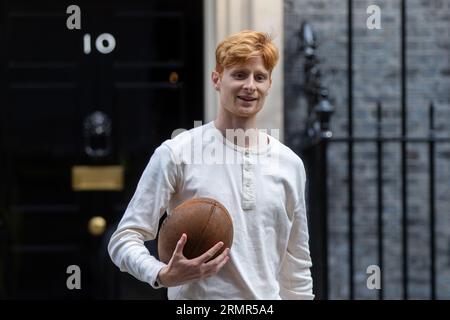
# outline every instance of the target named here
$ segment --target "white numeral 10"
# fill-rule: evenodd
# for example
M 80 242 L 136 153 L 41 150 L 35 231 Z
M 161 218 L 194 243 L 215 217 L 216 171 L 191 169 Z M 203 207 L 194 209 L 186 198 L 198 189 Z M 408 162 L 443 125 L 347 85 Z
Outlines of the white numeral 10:
M 95 42 L 95 46 L 98 51 L 103 54 L 107 54 L 113 51 L 116 45 L 116 42 L 114 36 L 108 33 L 103 33 L 96 38 Z M 90 34 L 85 34 L 83 39 L 84 49 L 84 53 L 86 54 L 90 54 L 91 50 L 91 38 Z

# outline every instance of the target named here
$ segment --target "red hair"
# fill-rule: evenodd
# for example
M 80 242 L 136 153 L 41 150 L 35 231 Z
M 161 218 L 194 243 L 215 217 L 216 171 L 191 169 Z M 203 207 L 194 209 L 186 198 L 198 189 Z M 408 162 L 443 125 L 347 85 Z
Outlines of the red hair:
M 266 33 L 249 30 L 244 30 L 226 38 L 217 46 L 216 53 L 216 71 L 222 73 L 224 69 L 238 64 L 242 64 L 255 57 L 261 56 L 266 69 L 271 73 L 273 69 L 278 61 L 279 57 L 278 49 L 273 42 L 271 36 Z

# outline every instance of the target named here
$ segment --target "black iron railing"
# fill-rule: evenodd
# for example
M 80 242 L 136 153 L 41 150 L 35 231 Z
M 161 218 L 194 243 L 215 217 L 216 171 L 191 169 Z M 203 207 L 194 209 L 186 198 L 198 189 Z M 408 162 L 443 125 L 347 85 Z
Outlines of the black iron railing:
M 315 291 L 317 299 L 327 299 L 329 295 L 329 281 L 328 248 L 329 234 L 327 226 L 328 218 L 327 165 L 327 155 L 329 143 L 347 145 L 348 191 L 348 231 L 349 299 L 355 299 L 355 277 L 354 184 L 354 145 L 359 144 L 371 144 L 376 146 L 376 157 L 377 245 L 378 265 L 381 271 L 381 287 L 378 292 L 378 299 L 384 299 L 383 259 L 384 253 L 383 241 L 385 234 L 383 227 L 383 210 L 386 202 L 383 196 L 383 154 L 384 146 L 389 143 L 397 143 L 400 147 L 401 196 L 399 200 L 401 204 L 401 264 L 402 278 L 401 282 L 403 299 L 409 299 L 409 271 L 408 258 L 410 254 L 408 244 L 408 188 L 407 179 L 408 175 L 407 146 L 411 144 L 428 144 L 429 178 L 429 224 L 428 231 L 430 235 L 429 245 L 430 253 L 430 299 L 436 299 L 436 219 L 435 147 L 437 143 L 450 143 L 450 138 L 440 138 L 435 136 L 435 124 L 434 104 L 430 102 L 428 115 L 429 119 L 428 135 L 424 137 L 410 137 L 407 130 L 408 110 L 407 92 L 406 39 L 406 0 L 401 1 L 401 48 L 400 61 L 401 69 L 400 76 L 401 132 L 399 136 L 387 137 L 382 135 L 382 100 L 378 101 L 376 115 L 377 129 L 375 137 L 355 137 L 353 131 L 353 35 L 352 31 L 353 23 L 353 0 L 348 0 L 348 107 L 347 111 L 348 131 L 346 137 L 334 137 L 330 129 L 330 120 L 334 109 L 328 99 L 328 90 L 321 84 L 320 62 L 316 55 L 316 40 L 311 25 L 304 23 L 300 32 L 301 49 L 304 59 L 304 83 L 302 87 L 308 106 L 306 127 L 302 135 L 301 153 L 308 173 L 308 205 L 311 241 L 311 253 L 314 264 L 313 273 Z

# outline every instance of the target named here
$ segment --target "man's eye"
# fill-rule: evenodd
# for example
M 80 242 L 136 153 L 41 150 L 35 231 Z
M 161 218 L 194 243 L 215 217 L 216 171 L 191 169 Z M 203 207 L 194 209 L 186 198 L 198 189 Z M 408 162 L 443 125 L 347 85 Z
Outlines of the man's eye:
M 266 80 L 266 77 L 262 75 L 258 76 L 256 78 L 257 81 L 261 81 L 261 82 Z
M 235 77 L 239 79 L 243 79 L 245 76 L 245 74 L 243 73 L 237 73 L 236 72 Z

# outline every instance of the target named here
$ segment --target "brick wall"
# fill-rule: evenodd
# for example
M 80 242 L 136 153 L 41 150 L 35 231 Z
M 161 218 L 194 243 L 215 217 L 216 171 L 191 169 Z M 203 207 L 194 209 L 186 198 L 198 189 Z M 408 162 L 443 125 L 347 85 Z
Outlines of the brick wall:
M 375 103 L 381 100 L 383 107 L 383 137 L 399 136 L 401 132 L 401 75 L 400 0 L 378 1 L 353 0 L 353 111 L 355 136 L 374 137 L 376 133 Z M 336 109 L 331 121 L 334 137 L 346 137 L 348 128 L 347 17 L 347 0 L 284 0 L 284 13 L 286 142 L 295 148 L 298 144 L 306 112 L 306 104 L 300 88 L 303 78 L 303 58 L 298 49 L 298 32 L 303 21 L 309 21 L 316 32 L 319 46 L 316 53 L 322 60 L 323 83 L 328 87 L 332 101 Z M 450 0 L 407 0 L 407 131 L 410 136 L 425 137 L 428 133 L 428 106 L 433 100 L 436 108 L 436 135 L 450 138 Z M 374 143 L 354 144 L 354 185 L 355 293 L 356 298 L 377 299 L 377 290 L 369 290 L 366 285 L 366 267 L 378 263 L 377 250 L 376 148 Z M 427 299 L 430 294 L 430 276 L 428 170 L 428 148 L 426 144 L 408 144 L 408 189 L 409 297 Z M 348 199 L 347 144 L 331 142 L 328 158 L 329 177 L 328 182 L 329 228 L 330 297 L 334 299 L 347 299 L 349 294 L 348 255 Z M 384 292 L 387 299 L 402 299 L 401 230 L 401 156 L 399 143 L 384 144 L 383 193 L 385 202 L 383 211 L 384 231 Z M 436 146 L 436 186 L 437 298 L 450 298 L 450 142 Z M 381 30 L 369 30 L 366 25 L 367 16 L 366 9 L 371 3 L 381 7 Z

